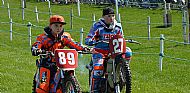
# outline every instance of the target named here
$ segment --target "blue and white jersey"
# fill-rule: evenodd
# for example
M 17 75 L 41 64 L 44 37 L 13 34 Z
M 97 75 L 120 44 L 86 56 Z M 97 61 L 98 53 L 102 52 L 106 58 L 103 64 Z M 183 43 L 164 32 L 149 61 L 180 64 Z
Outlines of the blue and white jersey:
M 123 37 L 123 32 L 121 26 L 117 24 L 116 20 L 113 22 L 114 23 L 108 26 L 105 24 L 105 20 L 103 18 L 101 19 L 93 25 L 88 34 L 87 38 L 85 40 L 85 44 L 91 46 L 97 41 L 99 40 L 102 41 L 108 41 L 109 43 L 109 38 L 110 40 L 112 36 L 118 34 L 118 35 L 122 35 Z M 96 43 L 95 48 L 99 48 L 105 50 L 109 50 L 109 45 L 106 43 L 102 42 L 97 44 Z

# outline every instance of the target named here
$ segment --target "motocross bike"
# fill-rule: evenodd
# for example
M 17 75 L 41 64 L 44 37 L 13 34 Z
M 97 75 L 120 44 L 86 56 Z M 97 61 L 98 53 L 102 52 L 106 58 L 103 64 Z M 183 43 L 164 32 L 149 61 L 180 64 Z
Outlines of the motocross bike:
M 78 66 L 78 52 L 74 49 L 57 49 L 56 48 L 55 53 L 54 55 L 53 52 L 49 52 L 44 54 L 39 54 L 40 58 L 36 63 L 37 67 L 37 69 L 36 73 L 34 77 L 33 84 L 33 93 L 49 93 L 50 91 L 50 81 L 51 83 L 50 77 L 52 77 L 50 72 L 50 68 L 53 67 L 57 69 L 53 71 L 56 73 L 56 76 L 52 78 L 60 78 L 55 82 L 59 82 L 58 83 L 56 87 L 56 93 L 81 93 L 81 89 L 76 77 L 75 76 L 75 68 L 79 67 Z M 49 62 L 47 61 L 47 57 L 55 57 L 55 62 Z M 55 75 L 54 73 L 53 75 Z
M 130 48 L 126 47 L 126 42 L 134 43 L 138 43 L 137 41 L 131 40 L 125 40 L 122 36 L 118 35 L 114 35 L 109 41 L 110 42 L 103 41 L 99 41 L 94 44 L 95 45 L 101 42 L 108 43 L 109 45 L 109 51 L 108 58 L 104 58 L 104 62 L 105 61 L 103 65 L 104 65 L 104 76 L 102 76 L 106 79 L 100 83 L 99 86 L 99 92 L 97 93 L 120 93 L 122 89 L 126 92 L 124 93 L 131 93 L 131 73 L 129 65 L 129 59 L 128 61 L 125 55 L 126 55 L 126 51 L 127 51 L 131 52 Z M 90 64 L 86 65 L 86 67 L 89 71 L 89 84 L 91 88 L 91 86 L 92 70 L 93 69 L 92 67 L 93 63 L 91 61 Z M 90 93 L 92 92 L 91 90 Z M 124 89 L 125 87 L 125 91 Z

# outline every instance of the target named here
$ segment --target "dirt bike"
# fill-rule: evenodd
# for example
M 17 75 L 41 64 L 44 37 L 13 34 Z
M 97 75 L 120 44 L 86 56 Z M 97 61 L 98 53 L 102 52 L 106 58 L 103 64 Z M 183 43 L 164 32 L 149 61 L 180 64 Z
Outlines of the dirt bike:
M 79 67 L 78 66 L 78 52 L 74 49 L 56 49 L 54 54 L 51 52 L 50 52 L 43 54 L 39 54 L 40 58 L 36 63 L 37 67 L 37 69 L 36 73 L 34 77 L 33 84 L 33 93 L 50 93 L 50 89 L 51 85 L 50 84 L 52 76 L 51 76 L 52 74 L 50 70 L 50 68 L 57 68 L 53 71 L 57 74 L 55 78 L 53 75 L 53 79 L 56 78 L 60 78 L 56 87 L 56 93 L 81 93 L 81 89 L 77 79 L 75 76 L 75 68 Z M 55 57 L 55 62 L 48 62 L 47 57 Z
M 99 43 L 101 42 L 108 43 L 109 45 L 109 54 L 108 58 L 105 58 L 103 59 L 107 61 L 105 62 L 104 63 L 104 75 L 105 81 L 101 81 L 101 82 L 99 85 L 99 92 L 97 93 L 112 93 L 112 92 L 116 93 L 120 93 L 123 88 L 125 87 L 125 93 L 131 93 L 131 73 L 129 65 L 129 59 L 128 61 L 125 57 L 126 51 L 130 50 L 130 48 L 126 48 L 126 42 L 134 43 L 138 43 L 137 41 L 131 40 L 125 40 L 122 36 L 118 35 L 114 35 L 109 41 L 110 42 L 100 41 L 96 42 L 94 45 Z M 91 74 L 93 74 L 92 71 L 92 61 L 90 64 L 86 65 L 86 68 L 89 69 L 89 84 L 91 88 Z M 92 92 L 91 90 L 90 93 Z

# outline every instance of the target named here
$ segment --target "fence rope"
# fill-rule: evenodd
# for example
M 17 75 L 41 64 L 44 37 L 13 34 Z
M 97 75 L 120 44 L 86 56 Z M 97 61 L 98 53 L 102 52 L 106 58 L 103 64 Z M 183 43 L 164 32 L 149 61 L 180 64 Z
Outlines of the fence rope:
M 137 52 L 133 52 L 131 53 L 135 54 L 148 55 L 159 55 L 159 53 L 149 53 Z
M 143 24 L 147 25 L 147 22 L 128 22 L 122 21 L 122 23 L 131 24 Z M 74 17 L 78 19 L 90 21 L 93 21 L 90 19 L 84 18 L 72 15 L 74 16 L 72 17 Z M 151 25 L 161 25 L 164 23 L 152 23 L 151 21 Z M 25 8 L 25 10 L 32 12 L 36 13 L 35 12 L 35 11 L 30 9 Z M 49 14 L 49 12 L 44 12 L 38 11 L 38 13 L 47 14 Z M 174 22 L 176 23 L 172 22 L 171 24 L 182 24 L 182 22 Z M 70 16 L 70 14 L 60 14 L 63 16 Z M 11 9 L 22 9 L 20 8 L 8 8 Z M 51 14 L 57 14 L 55 13 L 51 12 L 53 13 Z
M 190 44 L 188 43 L 181 42 L 174 40 L 164 39 L 167 41 L 176 43 L 181 44 Z
M 183 58 L 179 58 L 168 56 L 165 55 L 164 57 L 169 58 L 176 60 L 186 61 L 190 62 L 190 60 L 188 59 Z
M 76 16 L 73 15 L 73 17 L 83 20 L 92 21 L 91 19 L 84 18 Z
M 0 22 L 0 24 L 9 24 L 11 22 Z
M 10 32 L 7 30 L 0 30 L 0 32 Z
M 28 34 L 24 34 L 13 31 L 13 33 L 23 36 L 28 36 Z

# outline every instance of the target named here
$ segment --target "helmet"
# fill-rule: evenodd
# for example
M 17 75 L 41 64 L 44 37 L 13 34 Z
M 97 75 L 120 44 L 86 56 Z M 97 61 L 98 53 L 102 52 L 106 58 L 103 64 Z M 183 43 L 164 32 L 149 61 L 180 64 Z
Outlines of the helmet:
M 52 16 L 51 16 L 49 20 L 50 22 L 50 24 L 57 23 L 59 23 L 65 25 L 66 23 L 63 17 L 59 15 L 54 15 Z
M 64 32 L 63 35 L 69 37 L 67 38 L 72 39 L 70 33 L 66 32 Z

